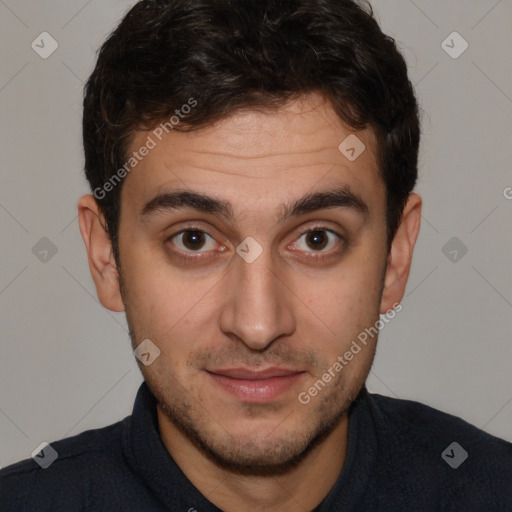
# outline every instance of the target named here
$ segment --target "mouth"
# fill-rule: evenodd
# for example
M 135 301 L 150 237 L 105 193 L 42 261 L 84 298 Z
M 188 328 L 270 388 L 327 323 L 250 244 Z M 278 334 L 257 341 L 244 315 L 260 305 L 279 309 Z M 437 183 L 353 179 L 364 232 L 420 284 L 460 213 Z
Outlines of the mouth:
M 273 367 L 262 370 L 256 371 L 244 368 L 231 368 L 211 370 L 205 370 L 212 380 L 223 389 L 240 400 L 247 403 L 265 403 L 273 401 L 288 390 L 295 385 L 305 376 L 306 372 L 296 370 Z

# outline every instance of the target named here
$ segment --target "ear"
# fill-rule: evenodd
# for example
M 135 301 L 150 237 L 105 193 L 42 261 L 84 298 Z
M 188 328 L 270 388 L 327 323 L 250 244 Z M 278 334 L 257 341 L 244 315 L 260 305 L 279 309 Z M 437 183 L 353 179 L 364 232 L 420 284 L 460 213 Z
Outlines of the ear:
M 422 199 L 417 193 L 411 193 L 404 209 L 400 225 L 395 235 L 388 255 L 387 266 L 384 283 L 384 288 L 380 308 L 380 313 L 384 314 L 395 307 L 403 298 L 411 266 L 413 251 L 419 232 L 421 220 Z
M 113 252 L 111 241 L 105 226 L 105 219 L 93 195 L 89 194 L 82 197 L 78 203 L 78 214 L 80 231 L 86 247 L 90 271 L 95 284 L 98 298 L 101 304 L 106 308 L 112 311 L 125 311 L 119 285 L 119 275 Z

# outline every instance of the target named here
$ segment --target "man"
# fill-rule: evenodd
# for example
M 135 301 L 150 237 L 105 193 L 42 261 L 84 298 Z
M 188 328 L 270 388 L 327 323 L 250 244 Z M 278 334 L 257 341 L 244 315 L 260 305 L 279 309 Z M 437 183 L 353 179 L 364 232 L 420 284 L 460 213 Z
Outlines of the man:
M 80 226 L 99 300 L 110 311 L 126 311 L 132 344 L 145 380 L 136 398 L 133 415 L 116 424 L 52 443 L 39 457 L 58 456 L 45 469 L 34 460 L 23 461 L 1 471 L 0 505 L 2 510 L 271 511 L 443 511 L 512 510 L 512 446 L 456 418 L 417 403 L 369 394 L 364 385 L 374 357 L 379 326 L 400 309 L 421 219 L 421 199 L 415 192 L 419 138 L 418 109 L 404 61 L 391 38 L 382 34 L 368 6 L 348 0 L 143 0 L 135 5 L 101 49 L 95 69 L 86 86 L 83 123 L 85 170 L 93 194 L 82 197 L 78 205 Z

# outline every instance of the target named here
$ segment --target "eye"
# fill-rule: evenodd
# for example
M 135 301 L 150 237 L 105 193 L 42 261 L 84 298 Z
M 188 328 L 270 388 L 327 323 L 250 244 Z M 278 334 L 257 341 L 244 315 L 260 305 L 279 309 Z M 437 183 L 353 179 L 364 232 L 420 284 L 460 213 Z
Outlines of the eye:
M 184 252 L 203 252 L 215 249 L 216 243 L 212 236 L 203 231 L 193 229 L 188 229 L 176 234 L 169 239 L 178 249 Z
M 328 229 L 322 228 L 314 228 L 302 233 L 298 240 L 294 244 L 294 248 L 302 251 L 311 252 L 327 252 L 335 247 L 341 238 L 338 234 Z

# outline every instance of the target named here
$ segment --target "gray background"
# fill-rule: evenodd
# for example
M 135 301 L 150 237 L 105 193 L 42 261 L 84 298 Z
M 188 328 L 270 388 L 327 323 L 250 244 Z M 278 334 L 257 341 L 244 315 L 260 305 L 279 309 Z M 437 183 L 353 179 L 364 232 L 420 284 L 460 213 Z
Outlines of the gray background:
M 488 432 L 512 441 L 512 346 L 510 339 L 512 296 L 512 199 L 511 151 L 512 91 L 512 4 L 510 0 L 459 0 L 445 1 L 375 0 L 373 4 L 384 30 L 401 42 L 423 111 L 423 137 L 418 190 L 424 198 L 424 218 L 402 311 L 381 332 L 377 357 L 367 385 L 372 392 L 420 401 L 463 418 Z M 0 228 L 1 236 L 0 308 L 2 332 L 0 367 L 0 467 L 29 456 L 39 444 L 110 424 L 130 414 L 135 394 L 142 379 L 132 355 L 124 316 L 106 311 L 97 301 L 77 223 L 76 204 L 80 195 L 88 191 L 82 173 L 81 132 L 81 101 L 83 84 L 93 67 L 96 50 L 133 1 L 75 0 L 0 0 L 1 67 L 0 72 L 1 146 Z M 455 60 L 445 52 L 441 43 L 455 30 L 470 44 L 467 50 Z M 60 45 L 48 59 L 42 59 L 30 46 L 46 30 Z M 446 40 L 452 53 L 462 49 L 459 38 Z M 45 237 L 57 248 L 56 254 L 41 252 L 51 247 Z

